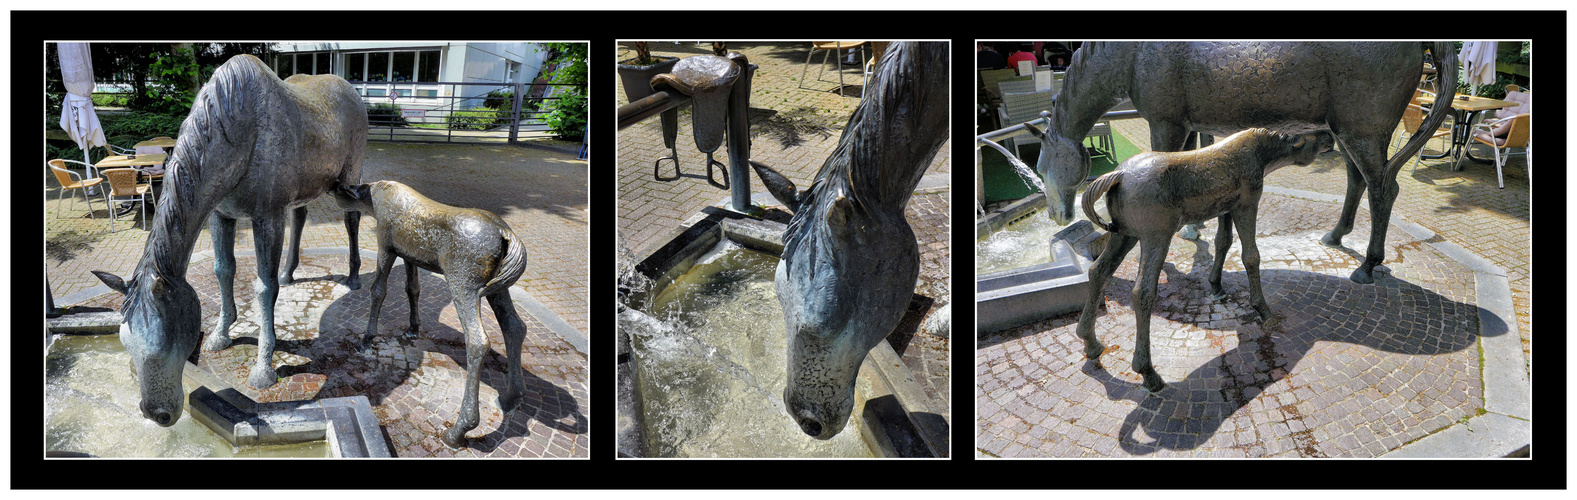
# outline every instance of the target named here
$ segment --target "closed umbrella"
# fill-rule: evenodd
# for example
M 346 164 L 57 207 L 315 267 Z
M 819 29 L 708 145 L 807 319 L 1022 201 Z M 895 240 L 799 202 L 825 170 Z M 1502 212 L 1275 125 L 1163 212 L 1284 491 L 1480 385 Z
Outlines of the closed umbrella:
M 107 142 L 93 106 L 91 95 L 95 85 L 93 74 L 89 43 L 58 43 L 58 50 L 63 82 L 68 92 L 62 109 L 61 126 L 84 152 L 84 163 L 90 164 L 88 150 L 94 146 L 105 146 Z M 87 174 L 88 179 L 94 177 L 93 169 L 89 168 Z M 93 194 L 93 187 L 89 187 L 89 194 Z
M 1498 42 L 1490 41 L 1484 42 L 1465 42 L 1463 48 L 1462 59 L 1464 67 L 1464 80 L 1470 84 L 1470 94 L 1476 96 L 1478 87 L 1495 81 L 1495 59 Z

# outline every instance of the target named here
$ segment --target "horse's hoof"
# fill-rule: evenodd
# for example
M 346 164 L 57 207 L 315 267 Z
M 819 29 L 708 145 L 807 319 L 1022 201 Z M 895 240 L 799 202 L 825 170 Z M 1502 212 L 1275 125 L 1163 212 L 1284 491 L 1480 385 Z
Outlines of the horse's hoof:
M 1227 294 L 1223 291 L 1213 291 L 1210 297 L 1212 301 L 1217 302 L 1221 302 L 1227 298 Z
M 231 340 L 228 335 L 216 332 L 209 335 L 203 344 L 203 349 L 208 352 L 216 352 L 225 350 L 230 346 Z
M 1320 238 L 1320 243 L 1326 247 L 1337 248 L 1342 247 L 1341 240 L 1342 237 L 1337 235 L 1334 233 L 1329 233 Z
M 1272 330 L 1278 328 L 1281 321 L 1281 317 L 1273 313 L 1267 315 L 1261 314 L 1263 320 L 1261 324 L 1262 329 L 1267 330 Z
M 1182 239 L 1189 240 L 1195 240 L 1199 238 L 1200 234 L 1196 226 L 1191 224 L 1183 226 L 1182 230 L 1178 234 Z
M 281 275 L 278 279 L 279 286 L 288 286 L 294 283 L 293 275 Z
M 458 450 L 466 447 L 467 441 L 463 432 L 454 432 L 455 429 L 451 428 L 451 429 L 441 434 L 441 441 L 451 449 Z
M 253 387 L 259 389 L 266 389 L 273 386 L 277 381 L 277 376 L 275 370 L 271 367 L 255 367 L 251 372 L 248 378 L 248 384 Z
M 500 396 L 498 403 L 501 411 L 506 413 L 513 410 L 520 402 L 522 398 L 521 398 L 518 393 L 516 395 L 509 397 Z
M 1159 395 L 1166 387 L 1166 383 L 1160 378 L 1158 374 L 1150 373 L 1144 375 L 1144 381 L 1141 387 L 1151 394 Z
M 1104 345 L 1097 341 L 1087 343 L 1084 352 L 1087 359 L 1094 360 L 1098 360 L 1105 349 Z
M 357 290 L 361 287 L 361 283 L 358 276 L 352 275 L 345 280 L 344 285 L 351 290 Z
M 1351 281 L 1362 284 L 1372 284 L 1374 281 L 1372 274 L 1368 271 L 1361 267 L 1354 271 L 1350 277 Z

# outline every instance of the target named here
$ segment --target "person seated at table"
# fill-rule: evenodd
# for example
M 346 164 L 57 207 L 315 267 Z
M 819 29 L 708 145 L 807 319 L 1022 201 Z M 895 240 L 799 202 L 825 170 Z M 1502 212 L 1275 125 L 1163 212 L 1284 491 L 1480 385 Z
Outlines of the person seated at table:
M 1017 69 L 1021 61 L 1029 61 L 1032 66 L 1038 65 L 1038 61 L 1035 55 L 1030 51 L 1032 47 L 1032 43 L 1021 43 L 1014 47 L 1014 51 L 1007 56 L 1007 67 Z

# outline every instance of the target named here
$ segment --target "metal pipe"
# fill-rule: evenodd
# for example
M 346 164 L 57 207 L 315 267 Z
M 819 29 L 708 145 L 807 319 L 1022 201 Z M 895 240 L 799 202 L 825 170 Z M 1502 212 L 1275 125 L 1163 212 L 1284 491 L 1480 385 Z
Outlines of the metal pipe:
M 742 65 L 741 72 L 730 95 L 728 135 L 729 159 L 729 185 L 733 210 L 743 212 L 751 206 L 750 177 L 750 168 L 749 163 L 751 148 L 748 111 L 753 73 L 759 66 L 749 63 L 741 55 L 736 61 Z
M 670 109 L 674 109 L 689 103 L 692 98 L 677 92 L 660 91 L 636 101 L 620 107 L 618 111 L 618 129 L 622 130 L 652 116 Z

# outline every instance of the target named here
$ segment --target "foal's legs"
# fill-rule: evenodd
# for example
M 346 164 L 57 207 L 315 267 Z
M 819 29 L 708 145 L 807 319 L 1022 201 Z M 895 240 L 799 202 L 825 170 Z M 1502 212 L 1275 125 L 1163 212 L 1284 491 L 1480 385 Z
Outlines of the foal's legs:
M 499 404 L 501 411 L 509 411 L 517 405 L 525 389 L 523 370 L 521 366 L 521 353 L 526 332 L 526 326 L 516 311 L 507 289 L 486 297 L 500 325 L 505 342 L 506 356 L 509 363 L 507 373 L 509 381 L 507 390 L 500 395 Z
M 1103 301 L 1104 286 L 1128 253 L 1139 240 L 1117 233 L 1109 233 L 1109 239 L 1105 249 L 1088 271 L 1090 293 L 1082 312 L 1076 329 L 1077 335 L 1084 341 L 1086 358 L 1097 361 L 1105 348 L 1093 332 L 1093 324 L 1098 308 Z
M 1224 262 L 1231 246 L 1233 226 L 1231 212 L 1219 216 L 1218 221 L 1219 230 L 1216 236 L 1214 260 L 1208 279 L 1212 294 L 1212 300 L 1219 301 L 1224 299 L 1226 295 L 1221 285 L 1221 278 Z
M 1245 207 L 1232 211 L 1237 214 L 1231 218 L 1235 221 L 1242 244 L 1242 258 L 1248 279 L 1250 294 L 1250 304 L 1259 313 L 1262 327 L 1266 329 L 1275 328 L 1281 319 L 1268 306 L 1263 295 L 1260 272 L 1260 257 L 1258 253 L 1255 233 L 1258 199 L 1257 193 L 1248 200 Z
M 408 297 L 409 307 L 409 327 L 406 333 L 410 336 L 417 336 L 420 332 L 419 305 L 418 303 L 421 285 L 419 278 L 418 267 L 407 261 L 405 264 L 406 270 L 406 289 Z
M 263 286 L 258 293 L 258 303 L 260 308 L 257 358 L 248 378 L 248 384 L 259 389 L 270 387 L 276 383 L 277 379 L 272 363 L 276 340 L 275 332 L 274 309 L 280 285 L 276 279 L 279 268 L 283 242 L 283 213 L 253 219 L 253 231 L 257 264 L 257 275 Z
M 380 248 L 374 281 L 372 285 L 371 294 L 370 314 L 366 330 L 362 339 L 363 344 L 370 342 L 376 335 L 378 331 L 378 322 L 382 305 L 386 295 L 387 280 L 396 256 L 388 247 L 380 242 Z M 407 267 L 412 267 L 408 262 Z
M 479 305 L 479 285 L 458 273 L 454 276 L 446 276 L 466 341 L 466 375 L 465 390 L 454 425 L 442 434 L 442 441 L 451 448 L 462 448 L 465 444 L 465 433 L 478 426 L 479 422 L 478 396 L 479 388 L 479 372 L 489 350 L 489 342 L 480 322 Z
M 1156 297 L 1156 290 L 1159 276 L 1168 250 L 1170 233 L 1150 238 L 1142 242 L 1140 258 L 1140 275 L 1134 286 L 1133 299 L 1136 328 L 1135 354 L 1132 363 L 1132 369 L 1143 377 L 1142 387 L 1152 393 L 1159 393 L 1166 385 L 1153 367 L 1150 352 L 1150 320 Z
M 277 282 L 282 286 L 293 284 L 293 273 L 298 266 L 301 243 L 300 237 L 307 217 L 307 206 L 302 206 L 292 210 L 290 217 L 290 231 L 288 251 L 285 255 L 285 260 Z
M 345 223 L 348 234 L 349 248 L 348 265 L 349 269 L 347 278 L 344 284 L 351 290 L 358 290 L 361 285 L 359 278 L 359 270 L 361 263 L 358 234 L 361 213 L 356 211 L 345 212 Z
M 234 278 L 236 270 L 234 247 L 236 231 L 236 220 L 222 215 L 216 211 L 210 217 L 210 231 L 213 239 L 214 259 L 214 271 L 218 282 L 221 301 L 221 309 L 219 321 L 208 336 L 203 345 L 205 351 L 218 351 L 226 349 L 232 343 L 227 331 L 238 317 L 234 296 Z

